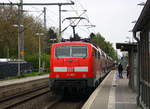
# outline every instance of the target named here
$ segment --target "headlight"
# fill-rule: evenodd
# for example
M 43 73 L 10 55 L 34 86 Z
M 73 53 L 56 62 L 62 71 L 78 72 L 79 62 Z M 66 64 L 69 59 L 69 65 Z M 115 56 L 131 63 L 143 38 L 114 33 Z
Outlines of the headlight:
M 58 74 L 56 74 L 56 78 L 59 78 L 61 76 Z
M 86 66 L 84 67 L 75 67 L 74 70 L 76 72 L 88 72 L 88 67 Z
M 85 78 L 88 76 L 85 74 L 83 74 L 82 77 Z

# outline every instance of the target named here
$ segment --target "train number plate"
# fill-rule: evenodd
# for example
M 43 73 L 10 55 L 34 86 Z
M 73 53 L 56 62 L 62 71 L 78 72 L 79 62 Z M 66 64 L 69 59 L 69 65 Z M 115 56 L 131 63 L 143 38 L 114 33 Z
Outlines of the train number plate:
M 67 67 L 67 72 L 74 72 L 74 67 Z

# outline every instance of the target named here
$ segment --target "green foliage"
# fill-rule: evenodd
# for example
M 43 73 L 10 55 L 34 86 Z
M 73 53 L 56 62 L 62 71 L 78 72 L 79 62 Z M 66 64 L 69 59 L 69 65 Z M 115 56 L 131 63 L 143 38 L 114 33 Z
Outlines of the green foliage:
M 38 67 L 39 63 L 38 65 L 39 59 L 39 55 L 37 54 L 25 54 L 25 60 L 28 62 L 32 63 L 32 64 L 34 68 L 34 69 L 38 69 Z
M 18 28 L 19 27 L 13 26 L 18 24 L 18 11 L 16 7 L 12 6 L 0 6 L 0 26 L 0 47 L 1 51 L 0 53 L 0 57 L 7 58 L 17 58 L 18 56 Z M 34 54 L 38 52 L 38 35 L 37 37 L 36 33 L 45 33 L 44 27 L 42 27 L 41 21 L 36 19 L 32 16 L 24 13 L 23 16 L 24 21 L 23 24 L 24 30 L 23 28 L 24 36 L 24 43 L 25 53 L 30 53 Z M 44 42 L 44 38 L 41 38 L 41 46 L 43 50 L 45 47 Z
M 57 43 L 58 41 L 58 29 L 54 28 L 56 27 L 53 27 L 49 28 L 46 34 L 46 40 L 45 38 L 46 42 L 45 40 L 46 47 L 45 48 L 46 54 L 50 54 L 50 48 L 53 43 Z
M 39 37 L 41 37 L 41 47 L 42 53 L 48 53 L 46 54 L 42 54 L 41 59 L 43 64 L 43 60 L 46 64 L 46 69 L 49 69 L 49 48 L 50 44 L 47 42 L 47 38 L 50 37 L 47 33 L 46 35 L 47 31 L 43 26 L 43 25 L 40 20 L 35 19 L 34 17 L 25 13 L 23 13 L 23 18 L 24 20 L 23 25 L 24 39 L 25 61 L 29 62 L 33 65 L 34 69 L 38 69 L 38 63 L 39 57 L 38 53 L 39 49 Z M 0 28 L 0 50 L 1 48 L 0 57 L 3 58 L 11 58 L 15 59 L 18 58 L 18 27 L 13 26 L 18 24 L 18 11 L 17 7 L 13 6 L 0 6 Z M 51 33 L 56 36 L 57 36 L 57 33 L 55 28 L 52 28 L 53 31 L 49 32 Z M 44 35 L 45 36 L 38 36 L 37 33 L 44 33 Z
M 109 56 L 114 60 L 118 59 L 117 58 L 117 53 L 115 49 L 113 48 L 111 43 L 105 40 L 105 39 L 101 34 L 97 33 L 97 34 L 92 33 L 91 32 L 90 37 L 91 42 L 95 43 L 97 45 Z
M 51 39 L 57 39 L 55 40 L 59 39 L 57 37 L 57 32 L 56 34 L 55 29 L 51 28 L 49 28 L 47 38 L 48 36 L 49 41 Z
M 41 58 L 45 63 L 46 72 L 49 72 L 50 66 L 50 55 L 48 54 L 42 54 Z
M 26 54 L 25 56 L 25 60 L 28 62 L 32 63 L 32 64 L 34 68 L 34 69 L 38 69 L 39 63 L 39 54 Z M 49 59 L 49 55 L 47 54 L 42 54 L 41 57 L 41 61 L 42 63 L 45 62 L 45 67 L 47 72 L 49 72 L 49 65 L 50 67 Z
M 46 74 L 48 73 L 41 73 L 37 72 L 34 72 L 30 73 L 26 73 L 19 76 L 14 77 L 16 78 L 20 78 L 33 76 L 37 76 Z
M 16 18 L 17 14 L 17 10 L 14 6 L 13 8 L 9 7 L 0 6 L 0 47 L 1 51 L 0 53 L 0 57 L 7 57 L 11 56 L 16 57 L 17 55 L 17 42 L 16 44 L 17 40 L 17 29 L 12 26 L 15 24 L 17 24 L 17 20 Z
M 37 72 L 34 72 L 30 73 L 26 73 L 19 76 L 11 77 L 6 78 L 4 79 L 0 79 L 0 81 L 9 80 L 18 79 L 26 77 L 37 76 L 48 74 L 49 73 L 41 73 Z

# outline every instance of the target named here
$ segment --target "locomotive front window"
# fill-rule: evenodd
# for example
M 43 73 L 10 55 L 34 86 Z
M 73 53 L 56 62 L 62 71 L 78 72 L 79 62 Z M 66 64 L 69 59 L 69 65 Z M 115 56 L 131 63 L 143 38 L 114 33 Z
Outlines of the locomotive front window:
M 85 46 L 72 46 L 72 57 L 86 57 L 87 55 L 87 47 Z
M 55 52 L 55 56 L 59 58 L 73 58 L 71 57 L 75 58 L 86 57 L 87 55 L 87 46 L 58 46 L 60 47 L 56 47 Z
M 68 46 L 59 46 L 61 47 L 56 47 L 55 52 L 56 57 L 63 58 L 71 57 L 70 56 L 70 47 Z

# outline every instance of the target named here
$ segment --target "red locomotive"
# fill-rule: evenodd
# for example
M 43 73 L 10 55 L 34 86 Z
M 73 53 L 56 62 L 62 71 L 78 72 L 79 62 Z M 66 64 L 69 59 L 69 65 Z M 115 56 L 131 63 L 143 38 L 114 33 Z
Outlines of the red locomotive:
M 54 44 L 53 44 L 51 48 L 50 65 L 49 85 L 51 89 L 56 89 L 60 90 L 61 89 L 63 90 L 67 88 L 68 89 L 72 89 L 72 88 L 77 90 L 84 89 L 92 89 L 98 86 L 98 85 L 103 77 L 108 73 L 108 69 L 112 64 L 111 60 L 101 49 L 94 46 L 93 44 L 84 42 L 62 42 Z

